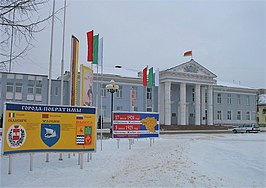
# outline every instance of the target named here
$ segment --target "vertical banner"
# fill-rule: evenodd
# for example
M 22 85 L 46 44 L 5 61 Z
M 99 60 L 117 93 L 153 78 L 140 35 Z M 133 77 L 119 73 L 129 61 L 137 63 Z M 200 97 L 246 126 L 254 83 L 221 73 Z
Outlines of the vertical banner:
M 81 66 L 81 79 L 80 77 L 81 85 L 81 105 L 84 106 L 92 106 L 93 104 L 93 70 L 86 66 L 82 65 Z
M 145 67 L 143 70 L 143 86 L 147 86 L 147 69 L 149 68 Z
M 150 86 L 154 86 L 154 77 L 153 72 L 153 68 L 152 66 L 149 70 L 148 79 L 148 85 Z
M 18 153 L 49 152 L 96 152 L 96 111 L 95 107 L 63 106 L 41 105 L 10 103 L 5 103 L 4 120 L 4 128 L 2 140 L 3 143 L 2 148 L 2 154 L 6 155 Z
M 92 64 L 98 64 L 98 47 L 99 37 L 99 33 L 97 36 L 96 34 L 93 38 L 93 59 Z
M 158 88 L 159 84 L 159 69 L 158 67 L 155 71 L 155 86 L 157 86 Z
M 77 105 L 78 91 L 78 55 L 79 45 L 79 41 L 76 37 L 72 35 L 71 45 L 72 43 L 71 49 L 72 47 L 71 54 L 71 63 L 70 67 L 71 73 L 71 95 L 70 104 L 73 106 Z
M 93 30 L 89 32 L 87 32 L 87 41 L 88 53 L 87 60 L 88 62 L 92 62 L 93 60 Z

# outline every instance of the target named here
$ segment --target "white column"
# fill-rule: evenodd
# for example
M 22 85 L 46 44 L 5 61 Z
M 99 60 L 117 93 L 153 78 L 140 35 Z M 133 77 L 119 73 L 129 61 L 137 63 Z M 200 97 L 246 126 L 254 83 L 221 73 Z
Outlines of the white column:
M 180 83 L 180 121 L 181 125 L 186 125 L 186 83 Z
M 213 86 L 209 85 L 208 88 L 208 115 L 207 119 L 208 121 L 208 125 L 213 125 Z
M 195 89 L 195 125 L 200 125 L 200 115 L 201 117 L 200 112 L 200 100 L 201 102 L 200 94 L 200 85 L 198 84 L 196 84 Z
M 165 94 L 165 90 L 164 83 L 160 83 L 159 86 L 159 97 L 157 98 L 161 99 L 159 101 L 159 108 L 160 120 L 160 124 L 165 124 L 164 116 L 165 112 L 165 102 L 164 104 L 165 100 L 164 95 Z
M 165 82 L 165 113 L 164 117 L 165 121 L 165 125 L 171 125 L 171 82 Z
M 205 109 L 206 108 L 205 105 L 205 97 L 206 87 L 204 87 L 206 86 L 202 87 L 201 94 L 201 124 L 205 125 L 206 124 Z

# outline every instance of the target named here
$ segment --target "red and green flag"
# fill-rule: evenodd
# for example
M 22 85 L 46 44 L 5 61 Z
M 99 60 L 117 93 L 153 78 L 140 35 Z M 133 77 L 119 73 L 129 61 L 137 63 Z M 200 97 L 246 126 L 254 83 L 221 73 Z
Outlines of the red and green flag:
M 184 56 L 192 56 L 192 51 L 188 51 L 184 53 Z

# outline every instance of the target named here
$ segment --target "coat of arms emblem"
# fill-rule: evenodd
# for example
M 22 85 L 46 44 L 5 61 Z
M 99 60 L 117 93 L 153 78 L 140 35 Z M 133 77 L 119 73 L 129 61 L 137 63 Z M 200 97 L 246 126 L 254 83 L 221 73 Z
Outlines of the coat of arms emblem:
M 19 124 L 13 124 L 9 129 L 7 133 L 7 142 L 10 148 L 17 148 L 21 147 L 24 143 L 26 139 L 26 132 L 23 126 Z
M 41 124 L 41 138 L 42 140 L 46 145 L 50 147 L 57 143 L 58 139 L 59 141 L 60 135 L 60 124 Z

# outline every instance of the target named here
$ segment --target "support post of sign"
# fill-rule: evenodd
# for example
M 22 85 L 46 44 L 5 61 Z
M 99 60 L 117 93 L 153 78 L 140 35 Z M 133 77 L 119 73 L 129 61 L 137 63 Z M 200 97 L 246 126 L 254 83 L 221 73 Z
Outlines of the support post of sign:
M 152 145 L 152 138 L 150 138 L 150 148 Z
M 131 150 L 132 140 L 133 139 L 129 139 L 129 150 Z
M 33 171 L 33 153 L 30 153 L 30 171 Z
M 80 153 L 78 153 L 78 165 L 80 165 Z
M 87 162 L 89 162 L 90 158 L 90 153 L 88 153 L 87 158 Z
M 70 158 L 70 152 L 68 155 L 68 158 Z
M 92 153 L 88 153 L 90 154 L 90 160 L 92 160 Z
M 49 153 L 46 153 L 46 161 L 44 162 L 49 162 Z
M 117 139 L 117 147 L 119 150 L 119 143 L 120 139 Z
M 9 159 L 8 172 L 9 176 L 12 172 L 12 157 L 13 156 L 9 155 Z
M 152 138 L 153 142 L 154 144 L 155 142 L 155 138 Z
M 62 155 L 62 153 L 60 153 L 59 156 L 59 160 L 63 160 Z
M 81 153 L 80 156 L 80 169 L 83 169 L 83 155 L 85 154 Z

